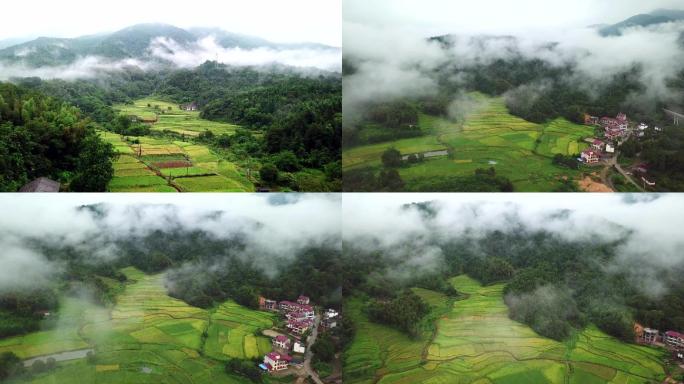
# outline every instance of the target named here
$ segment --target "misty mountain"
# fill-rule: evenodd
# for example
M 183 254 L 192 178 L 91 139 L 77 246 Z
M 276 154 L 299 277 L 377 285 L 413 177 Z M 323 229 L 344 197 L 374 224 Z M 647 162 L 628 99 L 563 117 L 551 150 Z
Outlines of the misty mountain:
M 243 49 L 270 48 L 275 50 L 299 48 L 322 49 L 335 49 L 324 45 L 304 43 L 298 44 L 279 44 L 257 37 L 228 32 L 217 28 L 193 28 L 188 30 L 165 24 L 138 24 L 115 32 L 71 38 L 40 37 L 36 39 L 0 49 L 0 63 L 13 64 L 21 64 L 31 67 L 54 66 L 71 64 L 80 58 L 94 56 L 112 60 L 134 59 L 144 61 L 167 62 L 159 53 L 174 55 L 175 50 L 191 51 L 204 39 L 213 37 L 220 48 L 239 48 Z M 153 45 L 161 51 L 154 52 L 150 49 Z M 155 42 L 163 42 L 163 44 L 155 44 Z
M 647 14 L 638 14 L 618 23 L 600 28 L 599 33 L 603 36 L 620 36 L 624 29 L 638 26 L 645 27 L 660 24 L 684 20 L 684 11 L 680 10 L 675 10 L 659 9 Z

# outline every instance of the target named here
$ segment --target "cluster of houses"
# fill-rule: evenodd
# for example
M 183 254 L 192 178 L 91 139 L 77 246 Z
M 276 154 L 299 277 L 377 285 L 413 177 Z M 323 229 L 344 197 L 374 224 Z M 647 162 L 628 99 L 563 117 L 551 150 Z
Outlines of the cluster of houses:
M 591 146 L 582 151 L 580 159 L 583 163 L 590 164 L 598 163 L 603 156 L 612 156 L 615 152 L 615 146 L 613 142 L 618 141 L 627 135 L 629 122 L 625 113 L 618 113 L 615 118 L 607 117 L 603 117 L 599 118 L 595 116 L 585 115 L 585 124 L 590 125 L 596 125 L 601 126 L 604 130 L 604 136 L 605 140 L 595 139 L 592 141 Z
M 634 331 L 637 342 L 644 344 L 655 344 L 662 345 L 669 349 L 673 352 L 673 357 L 678 360 L 684 362 L 684 334 L 670 330 L 662 333 L 656 329 L 645 327 L 638 323 L 634 323 Z
M 286 369 L 291 365 L 301 364 L 301 360 L 290 356 L 289 353 L 302 354 L 306 353 L 306 346 L 302 336 L 308 331 L 314 328 L 316 320 L 316 314 L 308 296 L 300 295 L 295 302 L 285 300 L 279 302 L 259 296 L 259 305 L 261 310 L 278 312 L 285 317 L 287 331 L 292 337 L 280 334 L 272 339 L 273 350 L 264 356 L 263 362 L 258 366 L 267 372 L 276 372 Z M 322 332 L 336 327 L 340 313 L 333 309 L 327 309 L 322 314 L 320 324 Z
M 194 102 L 182 104 L 179 105 L 179 109 L 186 111 L 197 111 L 198 109 L 198 105 L 197 103 L 193 101 Z

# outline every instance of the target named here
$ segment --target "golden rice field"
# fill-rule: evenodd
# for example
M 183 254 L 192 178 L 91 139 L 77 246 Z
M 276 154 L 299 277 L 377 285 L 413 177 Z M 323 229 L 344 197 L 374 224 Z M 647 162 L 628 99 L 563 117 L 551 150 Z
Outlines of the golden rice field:
M 116 306 L 108 309 L 91 304 L 83 298 L 66 298 L 61 301 L 59 327 L 51 330 L 0 340 L 0 352 L 11 351 L 23 358 L 27 358 L 61 352 L 91 348 L 95 350 L 96 362 L 90 363 L 84 358 L 60 362 L 54 371 L 36 375 L 25 381 L 14 380 L 11 382 L 53 383 L 249 383 L 247 379 L 224 373 L 223 361 L 230 357 L 255 357 L 270 349 L 270 339 L 253 334 L 259 329 L 272 327 L 273 314 L 248 309 L 231 302 L 227 302 L 212 311 L 194 307 L 167 295 L 164 285 L 164 275 L 147 275 L 133 268 L 123 269 L 130 282 L 117 298 Z M 202 336 L 206 330 L 207 336 L 203 343 Z
M 485 287 L 467 276 L 458 276 L 451 281 L 458 291 L 469 295 L 466 299 L 455 302 L 451 310 L 436 322 L 436 333 L 434 339 L 413 340 L 387 327 L 367 322 L 358 309 L 362 303 L 351 300 L 349 304 L 359 328 L 352 345 L 346 353 L 345 372 L 346 382 L 357 383 L 523 383 L 659 383 L 666 377 L 662 365 L 663 352 L 654 348 L 623 343 L 590 326 L 569 341 L 562 343 L 538 335 L 528 327 L 509 319 L 507 308 L 503 301 L 503 283 Z

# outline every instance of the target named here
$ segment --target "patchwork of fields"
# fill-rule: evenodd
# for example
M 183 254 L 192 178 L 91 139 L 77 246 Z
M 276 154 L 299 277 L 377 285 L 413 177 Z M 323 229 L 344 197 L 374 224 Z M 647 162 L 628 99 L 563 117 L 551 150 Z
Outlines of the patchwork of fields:
M 128 284 L 111 311 L 89 304 L 85 299 L 65 299 L 60 311 L 60 322 L 57 329 L 1 340 L 0 351 L 12 351 L 23 358 L 91 347 L 96 350 L 96 361 L 93 365 L 84 359 L 61 362 L 55 371 L 33 377 L 30 383 L 85 382 L 112 383 L 248 383 L 247 379 L 225 375 L 222 362 L 230 357 L 253 357 L 270 350 L 270 339 L 255 334 L 257 330 L 272 327 L 274 315 L 248 309 L 231 302 L 225 303 L 214 310 L 209 311 L 194 307 L 166 295 L 163 275 L 146 275 L 131 267 L 123 271 L 135 283 Z M 205 330 L 208 336 L 202 340 Z
M 476 107 L 465 115 L 462 122 L 453 122 L 443 118 L 426 115 L 419 116 L 419 127 L 429 135 L 351 148 L 343 151 L 343 170 L 368 167 L 377 168 L 381 165 L 381 155 L 386 148 L 394 147 L 404 155 L 439 150 L 451 150 L 454 155 L 433 158 L 420 163 L 400 168 L 399 173 L 409 187 L 414 180 L 446 177 L 452 175 L 472 175 L 475 169 L 494 167 L 499 175 L 508 177 L 514 184 L 516 191 L 548 191 L 553 189 L 562 177 L 576 178 L 580 172 L 564 168 L 558 168 L 551 163 L 551 157 L 558 153 L 565 155 L 577 154 L 588 145 L 580 139 L 593 136 L 593 127 L 578 125 L 561 118 L 545 124 L 535 124 L 509 114 L 502 98 L 492 98 L 477 94 L 472 94 Z
M 200 119 L 199 115 L 199 111 L 189 111 L 181 110 L 178 104 L 171 103 L 151 98 L 144 98 L 135 101 L 132 105 L 124 104 L 118 104 L 114 106 L 115 110 L 124 115 L 136 116 L 142 119 L 152 119 L 157 118 L 157 122 L 152 124 L 151 129 L 159 131 L 169 131 L 191 137 L 196 137 L 203 131 L 208 130 L 217 135 L 234 133 L 238 126 L 236 125 Z
M 119 156 L 114 165 L 115 174 L 109 185 L 110 192 L 245 192 L 254 190 L 254 186 L 235 164 L 221 158 L 205 146 L 182 141 L 150 137 L 136 137 L 137 143 L 129 142 L 122 136 L 114 133 L 101 131 L 99 136 L 113 145 Z
M 465 276 L 460 276 L 451 280 L 457 290 L 468 295 L 466 299 L 456 302 L 448 313 L 436 322 L 437 331 L 433 340 L 426 338 L 414 340 L 387 327 L 368 322 L 360 312 L 361 302 L 352 300 L 347 304 L 358 326 L 358 331 L 350 348 L 346 353 L 345 373 L 346 382 L 359 383 L 583 383 L 660 383 L 665 376 L 661 362 L 662 352 L 653 348 L 622 343 L 593 327 L 588 328 L 564 343 L 541 337 L 528 327 L 509 319 L 502 295 L 503 284 L 482 287 L 479 283 Z

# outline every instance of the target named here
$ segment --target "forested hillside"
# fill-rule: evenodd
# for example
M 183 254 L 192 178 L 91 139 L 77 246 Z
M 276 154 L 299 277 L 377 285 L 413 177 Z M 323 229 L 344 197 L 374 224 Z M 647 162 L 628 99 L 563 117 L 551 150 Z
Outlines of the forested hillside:
M 62 182 L 69 191 L 105 191 L 107 183 L 113 174 L 112 161 L 114 154 L 113 148 L 100 140 L 95 131 L 96 125 L 77 108 L 64 101 L 43 95 L 43 93 L 18 86 L 0 83 L 0 190 L 13 192 L 34 178 L 48 177 Z

